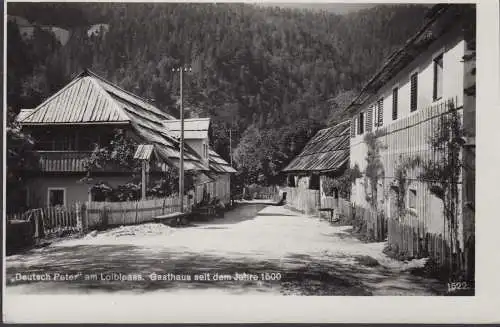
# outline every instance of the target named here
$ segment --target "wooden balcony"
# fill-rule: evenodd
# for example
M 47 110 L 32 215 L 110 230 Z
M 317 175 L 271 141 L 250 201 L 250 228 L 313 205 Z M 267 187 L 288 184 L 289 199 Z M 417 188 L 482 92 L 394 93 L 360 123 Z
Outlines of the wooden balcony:
M 85 162 L 90 156 L 92 152 L 90 151 L 36 151 L 39 157 L 40 171 L 44 172 L 55 173 L 59 172 L 64 173 L 71 173 L 86 172 L 85 166 Z M 149 172 L 159 172 L 169 170 L 168 166 L 164 163 L 155 162 L 151 166 Z M 110 165 L 109 166 L 99 170 L 102 172 L 106 172 L 131 173 L 127 169 Z

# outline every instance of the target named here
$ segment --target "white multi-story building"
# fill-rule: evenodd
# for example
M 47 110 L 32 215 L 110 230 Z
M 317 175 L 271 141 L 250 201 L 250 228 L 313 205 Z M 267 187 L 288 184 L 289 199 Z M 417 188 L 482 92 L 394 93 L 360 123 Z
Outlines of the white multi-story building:
M 382 67 L 370 80 L 347 108 L 351 115 L 350 166 L 358 165 L 363 172 L 367 164 L 367 144 L 364 139 L 368 133 L 373 133 L 381 146 L 380 159 L 383 167 L 377 191 L 377 210 L 389 218 L 389 242 L 394 241 L 399 248 L 403 247 L 411 255 L 419 256 L 422 251 L 430 251 L 433 245 L 429 245 L 429 237 L 441 237 L 446 240 L 448 226 L 444 219 L 442 201 L 431 193 L 428 188 L 418 177 L 418 168 L 410 172 L 405 193 L 406 216 L 401 217 L 396 209 L 395 170 L 402 158 L 415 157 L 428 160 L 434 155 L 428 140 L 435 132 L 441 117 L 451 110 L 449 104 L 461 114 L 467 138 L 462 154 L 463 160 L 473 164 L 473 145 L 475 133 L 475 91 L 474 64 L 468 58 L 474 53 L 475 13 L 474 7 L 469 5 L 436 5 L 430 11 L 422 29 L 388 59 Z M 473 235 L 474 171 L 462 171 L 459 188 L 460 198 L 459 218 L 460 248 Z M 368 207 L 367 193 L 370 189 L 367 180 L 360 177 L 353 187 L 351 201 L 360 206 Z M 411 240 L 399 238 L 395 241 L 390 237 L 407 229 L 412 236 Z M 408 241 L 414 244 L 400 244 Z

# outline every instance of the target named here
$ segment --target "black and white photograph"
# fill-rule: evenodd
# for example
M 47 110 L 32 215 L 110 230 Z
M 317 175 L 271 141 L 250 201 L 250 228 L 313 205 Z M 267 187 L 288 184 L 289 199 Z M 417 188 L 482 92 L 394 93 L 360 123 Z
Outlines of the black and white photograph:
M 231 295 L 236 300 L 249 296 L 302 297 L 377 296 L 476 297 L 476 3 L 305 3 L 229 3 L 7 2 L 5 6 L 5 93 L 4 300 L 21 303 L 31 295 L 43 296 L 46 307 L 56 297 L 63 302 L 138 295 L 137 301 L 147 301 L 148 295 L 189 297 Z M 26 307 L 9 306 L 12 320 L 31 313 Z

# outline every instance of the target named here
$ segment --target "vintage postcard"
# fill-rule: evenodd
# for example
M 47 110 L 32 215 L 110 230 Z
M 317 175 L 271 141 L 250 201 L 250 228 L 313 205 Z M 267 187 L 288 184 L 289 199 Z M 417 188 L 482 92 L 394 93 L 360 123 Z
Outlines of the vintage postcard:
M 483 85 L 498 87 L 498 69 L 481 70 L 480 61 L 493 58 L 498 68 L 498 49 L 488 54 L 478 21 L 483 10 L 483 32 L 495 27 L 490 47 L 499 47 L 498 2 L 449 3 L 357 2 L 282 3 L 278 2 L 243 3 L 11 2 L 5 3 L 4 137 L 5 141 L 4 216 L 4 320 L 8 322 L 301 322 L 304 314 L 312 321 L 366 322 L 377 315 L 385 322 L 459 322 L 475 316 L 464 308 L 463 299 L 477 303 L 480 291 L 476 271 L 476 110 Z M 435 310 L 427 315 L 421 309 L 414 320 L 401 320 L 405 311 L 423 304 Z M 438 310 L 438 300 L 449 306 L 458 303 L 450 310 Z M 495 96 L 483 96 L 493 112 Z M 359 310 L 366 305 L 374 311 L 362 315 Z M 351 316 L 340 308 L 348 304 Z

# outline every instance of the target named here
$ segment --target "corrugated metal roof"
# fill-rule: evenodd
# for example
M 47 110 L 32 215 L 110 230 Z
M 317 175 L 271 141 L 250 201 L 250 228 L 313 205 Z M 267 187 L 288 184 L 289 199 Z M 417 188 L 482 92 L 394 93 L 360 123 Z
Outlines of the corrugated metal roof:
M 134 159 L 143 160 L 149 160 L 153 152 L 154 146 L 150 144 L 139 144 L 134 155 Z
M 308 142 L 300 154 L 295 157 L 282 172 L 312 171 L 332 171 L 340 168 L 349 160 L 350 134 L 350 122 L 347 121 L 335 126 L 318 131 L 314 137 Z

